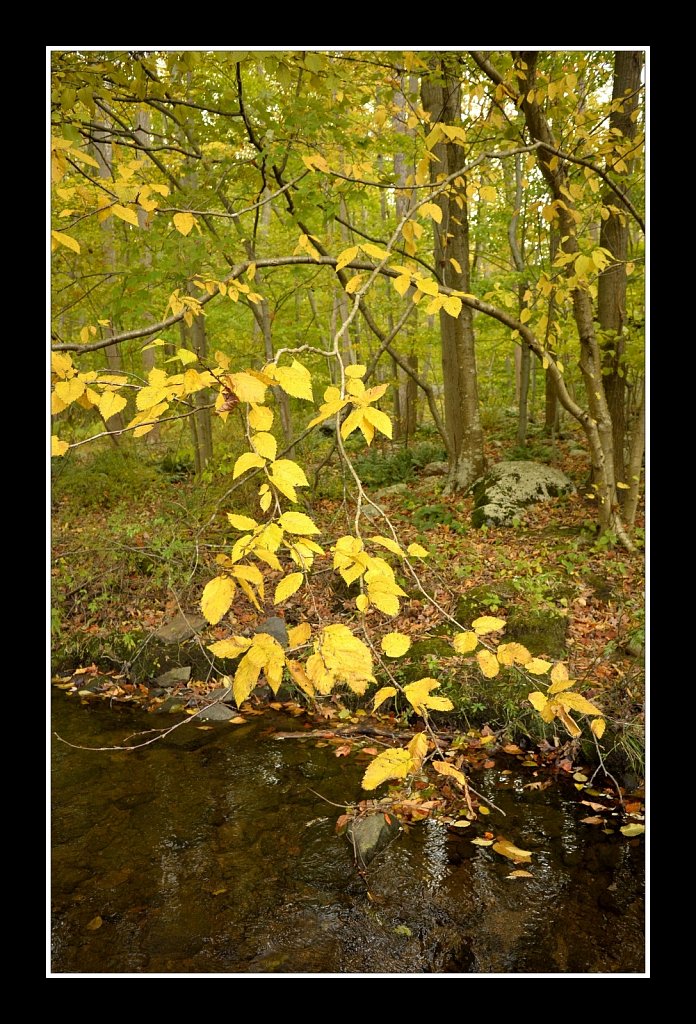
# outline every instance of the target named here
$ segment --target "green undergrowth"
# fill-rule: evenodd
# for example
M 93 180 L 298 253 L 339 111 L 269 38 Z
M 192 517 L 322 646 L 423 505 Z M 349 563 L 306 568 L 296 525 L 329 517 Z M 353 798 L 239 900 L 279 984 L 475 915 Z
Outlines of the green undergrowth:
M 608 724 L 602 745 L 611 766 L 641 775 L 644 757 L 642 652 L 645 630 L 640 554 L 626 555 L 584 525 L 587 516 L 578 504 L 557 504 L 547 515 L 548 525 L 476 532 L 469 523 L 470 499 L 439 497 L 440 481 L 418 479 L 418 469 L 443 457 L 437 438 L 426 434 L 408 448 L 397 444 L 353 453 L 364 483 L 374 489 L 409 480 L 414 485 L 389 498 L 388 511 L 395 525 L 432 552 L 423 569 L 430 590 L 443 582 L 452 596 L 448 611 L 464 627 L 483 614 L 505 619 L 504 642 L 521 642 L 534 655 L 571 662 L 582 652 L 586 668 L 579 687 L 606 711 Z M 238 447 L 224 448 L 200 478 L 194 476 L 192 453 L 184 436 L 176 445 L 104 444 L 98 449 L 78 449 L 53 464 L 52 642 L 55 671 L 93 662 L 108 671 L 134 661 L 133 677 L 140 680 L 180 662 L 179 656 L 142 643 L 180 607 L 196 610 L 216 555 L 228 551 L 235 533 L 228 524 L 227 511 L 258 516 L 258 479 L 231 480 Z M 473 660 L 456 656 L 450 643 L 455 627 L 444 619 L 417 635 L 407 656 L 389 665 L 400 685 L 428 676 L 440 680 L 439 694 L 452 700 L 454 712 L 432 714 L 437 728 L 490 728 L 509 741 L 553 742 L 558 723 L 545 724 L 529 703 L 530 681 L 515 670 L 504 670 L 494 679 L 483 678 Z M 335 462 L 322 469 L 320 487 L 309 499 L 323 515 L 324 543 L 333 535 L 342 500 L 342 476 Z M 321 615 L 348 615 L 356 595 L 333 572 L 317 576 Z M 330 438 L 315 444 L 307 467 L 308 479 L 331 448 Z M 344 692 L 339 699 L 352 714 L 358 706 L 370 711 L 372 688 L 362 700 Z M 396 698 L 379 711 L 391 711 L 406 724 L 410 713 Z M 314 612 L 298 603 L 289 616 L 296 622 Z M 403 627 L 371 619 L 378 630 Z M 411 597 L 420 598 L 409 579 L 402 581 Z M 579 635 L 575 627 L 581 614 L 586 618 L 592 613 Z M 274 614 L 270 599 L 261 614 Z M 620 664 L 621 673 L 600 673 Z M 251 606 L 244 622 L 256 619 Z M 499 452 L 511 451 L 509 438 Z M 378 686 L 390 682 L 378 675 Z

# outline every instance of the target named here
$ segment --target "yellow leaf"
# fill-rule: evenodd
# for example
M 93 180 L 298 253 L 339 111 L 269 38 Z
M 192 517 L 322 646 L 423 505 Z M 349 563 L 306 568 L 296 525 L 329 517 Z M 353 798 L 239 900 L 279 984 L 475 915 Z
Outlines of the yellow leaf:
M 383 637 L 381 641 L 381 648 L 387 656 L 394 658 L 401 657 L 408 651 L 411 646 L 411 638 L 404 634 L 397 632 L 390 632 Z
M 401 589 L 392 584 L 390 580 L 379 574 L 368 583 L 367 590 L 370 602 L 376 606 L 379 610 L 388 615 L 393 616 L 398 614 L 400 606 L 398 596 L 407 596 Z M 366 582 L 370 573 L 365 573 Z
M 364 273 L 360 273 L 355 275 L 349 279 L 345 286 L 346 293 L 351 294 L 355 293 L 359 288 L 360 284 L 364 277 Z
M 484 847 L 488 847 L 493 845 L 494 841 L 493 839 L 488 840 L 478 837 L 472 840 L 471 839 L 472 844 Z
M 303 622 L 297 626 L 289 629 L 288 634 L 290 648 L 296 648 L 305 644 L 309 639 L 311 635 L 311 625 L 307 622 Z
M 128 223 L 136 227 L 138 226 L 138 222 L 137 213 L 133 210 L 127 207 L 125 207 L 119 204 L 114 204 L 111 208 L 113 214 Z
M 345 369 L 345 376 L 350 379 L 358 379 L 363 377 L 368 369 L 365 364 L 349 364 Z
M 374 696 L 373 701 L 373 712 L 376 712 L 379 707 L 389 698 L 396 695 L 397 691 L 395 687 L 391 686 L 386 686 L 379 689 Z
M 630 489 L 629 485 L 623 482 L 617 482 L 615 486 L 619 489 Z
M 633 823 L 621 827 L 619 830 L 625 836 L 631 837 L 639 835 L 645 832 L 645 826 L 637 823 Z
M 263 404 L 267 385 L 260 379 L 249 373 L 243 371 L 236 373 L 228 374 L 224 379 L 236 396 L 242 401 L 258 405 Z
M 505 625 L 505 620 L 491 616 L 482 616 L 472 622 L 472 626 L 477 635 L 481 636 L 502 629 Z
M 479 190 L 479 194 L 482 199 L 488 202 L 494 202 L 497 198 L 496 189 L 492 186 L 482 186 Z
M 497 658 L 494 654 L 484 648 L 476 653 L 476 658 L 483 675 L 487 678 L 493 678 L 498 675 L 500 666 Z
M 94 931 L 100 929 L 103 923 L 103 920 L 101 916 L 95 916 L 85 927 L 89 930 Z
M 404 779 L 412 768 L 412 761 L 410 753 L 406 750 L 397 748 L 385 750 L 374 759 L 368 766 L 362 781 L 362 787 L 366 790 L 373 790 L 386 781 L 393 779 Z
M 407 553 L 412 556 L 417 557 L 424 558 L 429 556 L 429 553 L 420 545 L 416 543 L 411 543 L 407 548 Z
M 440 207 L 434 203 L 425 203 L 419 208 L 419 213 L 426 216 L 430 216 L 437 224 L 441 224 L 442 220 L 442 211 Z
M 584 714 L 601 716 L 603 712 L 581 694 L 564 692 L 557 700 L 566 708 Z
M 300 662 L 292 659 L 286 659 L 285 663 L 291 677 L 304 693 L 311 697 L 315 695 L 315 689 L 312 683 Z
M 550 674 L 550 678 L 553 684 L 569 681 L 569 676 L 567 668 L 562 662 L 558 662 L 553 667 Z M 556 692 L 551 688 L 549 688 L 549 692 Z M 560 687 L 560 689 L 564 689 L 566 687 Z
M 455 636 L 453 640 L 453 645 L 456 652 L 463 655 L 471 652 L 475 650 L 478 644 L 478 636 L 472 631 L 466 631 Z
M 580 736 L 582 731 L 577 724 L 567 712 L 561 706 L 556 706 L 554 709 L 556 715 L 563 724 L 569 733 L 574 738 Z
M 319 530 L 310 518 L 306 514 L 292 511 L 284 513 L 278 520 L 279 524 L 283 529 L 292 534 L 303 535 L 307 535 L 320 534 Z
M 295 359 L 289 367 L 274 367 L 273 375 L 283 390 L 288 394 L 297 398 L 313 401 L 313 397 L 311 377 L 310 371 Z
M 460 264 L 454 257 L 450 257 L 450 262 L 458 274 L 462 274 L 462 268 Z
M 526 647 L 518 643 L 514 642 L 513 643 L 501 644 L 496 651 L 496 655 L 501 665 L 509 666 L 515 663 L 523 665 L 530 661 L 532 656 Z
M 549 702 L 545 694 L 540 691 L 534 691 L 528 695 L 528 699 L 534 708 L 541 713 L 547 706 Z
M 390 257 L 390 253 L 387 251 L 371 243 L 364 243 L 359 246 L 365 253 L 380 261 Z
M 259 675 L 264 663 L 257 658 L 258 651 L 253 653 L 249 651 L 242 659 L 236 671 L 233 683 L 233 695 L 238 708 L 248 698 L 257 683 Z
M 251 439 L 251 443 L 256 453 L 271 461 L 275 460 L 277 452 L 277 443 L 276 439 L 271 433 L 261 431 L 253 435 Z
M 147 386 L 138 391 L 136 398 L 136 406 L 139 411 L 147 411 L 151 410 L 169 397 L 169 393 L 167 388 L 159 386 Z
M 248 650 L 252 642 L 251 640 L 240 636 L 236 636 L 208 645 L 208 649 L 217 657 L 228 659 L 235 659 Z
M 514 861 L 529 861 L 533 852 L 520 849 L 515 846 L 509 841 L 505 839 L 501 839 L 493 843 L 493 850 L 505 857 Z
M 85 385 L 84 381 L 76 377 L 74 377 L 66 381 L 61 381 L 57 382 L 54 389 L 61 401 L 68 405 L 80 398 L 85 390 Z
M 534 876 L 532 873 L 524 870 L 515 870 L 511 872 L 505 877 L 512 878 L 516 878 L 520 877 L 527 878 L 533 878 Z
M 254 468 L 260 468 L 265 464 L 265 460 L 258 454 L 251 452 L 246 452 L 236 460 L 233 471 L 233 480 L 236 479 L 249 469 Z
M 99 401 L 98 408 L 103 419 L 107 421 L 126 407 L 127 401 L 124 397 L 114 392 L 108 391 L 104 391 Z
M 426 717 L 428 709 L 447 711 L 453 709 L 453 704 L 448 698 L 431 696 L 431 691 L 438 688 L 440 684 L 438 680 L 430 677 L 426 677 L 404 686 L 404 695 L 418 713 Z
M 201 602 L 201 607 L 204 617 L 213 625 L 220 621 L 232 604 L 236 588 L 234 581 L 226 576 L 213 578 L 204 589 Z
M 256 431 L 268 431 L 272 425 L 273 421 L 273 411 L 269 408 L 265 406 L 260 406 L 254 405 L 250 410 L 248 416 L 249 423 L 252 429 Z
M 65 455 L 70 446 L 68 442 L 62 440 L 56 435 L 52 435 L 51 442 L 51 457 L 61 457 Z
M 440 774 L 444 776 L 453 778 L 464 787 L 466 784 L 466 777 L 464 773 L 455 768 L 450 764 L 442 760 L 434 760 L 432 763 L 433 768 Z
M 259 525 L 253 518 L 237 514 L 227 513 L 228 520 L 233 527 L 237 530 L 244 531 L 255 530 Z
M 337 260 L 336 269 L 338 271 L 342 269 L 356 258 L 359 252 L 359 246 L 355 246 L 347 249 L 340 253 Z
M 438 295 L 438 286 L 436 282 L 429 278 L 416 276 L 416 283 L 419 289 L 424 293 L 433 296 Z
M 533 674 L 541 675 L 546 673 L 552 666 L 551 662 L 549 662 L 543 659 L 534 657 L 524 665 L 525 670 Z
M 459 316 L 462 308 L 462 303 L 461 299 L 455 296 L 448 296 L 443 299 L 442 306 L 448 314 L 455 318 Z
M 368 538 L 370 542 L 375 543 L 400 556 L 400 557 L 404 557 L 404 553 L 398 544 L 393 540 L 379 535 Z
M 405 274 L 393 279 L 393 284 L 399 295 L 403 297 L 406 293 L 411 285 L 411 277 Z
M 600 740 L 604 733 L 606 725 L 606 720 L 602 718 L 595 718 L 590 724 L 590 728 L 594 735 Z
M 304 574 L 300 572 L 295 572 L 287 576 L 278 583 L 275 590 L 273 603 L 276 605 L 284 601 L 298 590 L 304 581 Z
M 364 613 L 369 607 L 370 602 L 368 597 L 364 594 L 361 594 L 356 597 L 355 604 L 359 611 Z
M 392 437 L 392 422 L 388 415 L 375 408 L 369 407 L 364 409 L 364 420 L 373 427 L 378 430 L 391 440 Z
M 525 307 L 521 310 L 519 319 L 522 324 L 527 323 L 531 319 L 532 313 L 528 307 Z
M 191 231 L 196 221 L 195 217 L 190 212 L 181 212 L 174 215 L 173 220 L 174 225 L 176 228 L 182 235 L 187 236 Z
M 428 739 L 424 732 L 416 734 L 406 747 L 412 758 L 413 763 L 411 771 L 418 771 L 420 768 L 428 750 Z
M 57 245 L 63 245 L 68 249 L 72 249 L 73 252 L 79 253 L 80 249 L 80 243 L 69 235 L 67 235 L 62 231 L 52 231 L 51 236 Z

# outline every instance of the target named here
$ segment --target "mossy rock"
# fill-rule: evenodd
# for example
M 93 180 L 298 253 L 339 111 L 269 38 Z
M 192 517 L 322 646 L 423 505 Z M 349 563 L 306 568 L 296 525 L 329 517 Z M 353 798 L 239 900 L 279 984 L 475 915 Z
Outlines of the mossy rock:
M 433 659 L 440 660 L 454 657 L 456 654 L 450 641 L 443 638 L 431 638 L 417 641 L 410 647 L 407 655 L 408 663 L 403 665 L 401 673 L 404 682 L 408 683 L 433 674 L 433 667 L 430 663 Z M 400 660 L 395 664 L 400 665 Z
M 531 611 L 523 608 L 513 608 L 506 617 L 505 642 L 517 642 L 528 648 L 531 653 L 536 656 L 543 654 L 553 658 L 564 658 L 567 654 L 568 617 L 552 609 Z
M 483 615 L 498 614 L 492 610 L 496 605 L 498 609 L 506 606 L 516 595 L 511 585 L 506 583 L 501 583 L 493 587 L 489 585 L 476 586 L 460 594 L 457 600 L 453 617 L 465 628 L 470 628 L 471 622 L 478 617 Z
M 187 666 L 191 667 L 193 678 L 207 678 L 211 665 L 196 641 L 188 641 L 177 644 L 166 643 L 147 631 L 140 631 L 126 636 L 117 633 L 104 636 L 72 636 L 54 651 L 52 670 L 55 674 L 65 674 L 85 665 L 95 663 L 102 671 L 120 669 L 128 664 L 130 680 L 136 684 L 149 681 L 172 669 Z

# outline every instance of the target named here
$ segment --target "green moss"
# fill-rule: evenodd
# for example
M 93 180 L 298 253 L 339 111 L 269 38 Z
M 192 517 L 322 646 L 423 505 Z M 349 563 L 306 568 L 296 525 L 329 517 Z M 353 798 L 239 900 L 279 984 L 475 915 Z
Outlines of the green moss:
M 568 628 L 568 618 L 552 609 L 544 610 L 531 610 L 523 608 L 513 608 L 508 615 L 506 620 L 505 641 L 522 643 L 535 656 L 544 654 L 552 658 L 564 658 L 567 654 L 566 640 Z

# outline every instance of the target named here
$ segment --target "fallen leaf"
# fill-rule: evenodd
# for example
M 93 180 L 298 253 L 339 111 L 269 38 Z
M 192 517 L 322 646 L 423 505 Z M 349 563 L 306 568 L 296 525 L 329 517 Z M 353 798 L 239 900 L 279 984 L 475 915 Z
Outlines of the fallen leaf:
M 227 724 L 244 724 L 247 720 L 241 716 L 236 716 L 229 720 Z
M 645 826 L 640 824 L 627 824 L 629 825 L 622 826 L 619 831 L 624 835 L 628 837 L 631 837 L 639 835 L 645 832 Z
M 226 893 L 228 890 L 225 888 L 218 888 L 220 889 L 212 890 L 211 895 L 215 896 Z
M 464 828 L 470 826 L 471 822 L 465 819 L 461 819 L 450 823 L 451 827 Z
M 532 852 L 520 849 L 515 846 L 509 841 L 505 839 L 500 839 L 493 844 L 493 850 L 505 857 L 514 861 L 527 861 L 532 857 Z
M 584 783 L 588 781 L 588 776 L 587 776 L 581 772 L 577 772 L 572 776 L 576 781 Z
M 580 819 L 581 823 L 592 825 L 601 825 L 605 824 L 605 819 L 597 815 L 593 816 L 590 816 Z
M 591 808 L 592 810 L 605 812 L 611 809 L 606 806 L 596 802 L 586 800 L 582 800 L 580 803 Z
M 352 748 L 349 744 L 345 744 L 337 748 L 334 752 L 336 757 L 347 756 L 351 753 Z
M 475 845 L 487 847 L 493 845 L 494 841 L 493 839 L 488 839 L 476 838 L 470 841 Z
M 524 870 L 518 869 L 509 873 L 506 877 L 511 878 L 534 878 L 533 874 Z
M 95 916 L 86 926 L 86 929 L 90 930 L 95 931 L 101 927 L 103 923 L 103 919 L 99 916 Z

